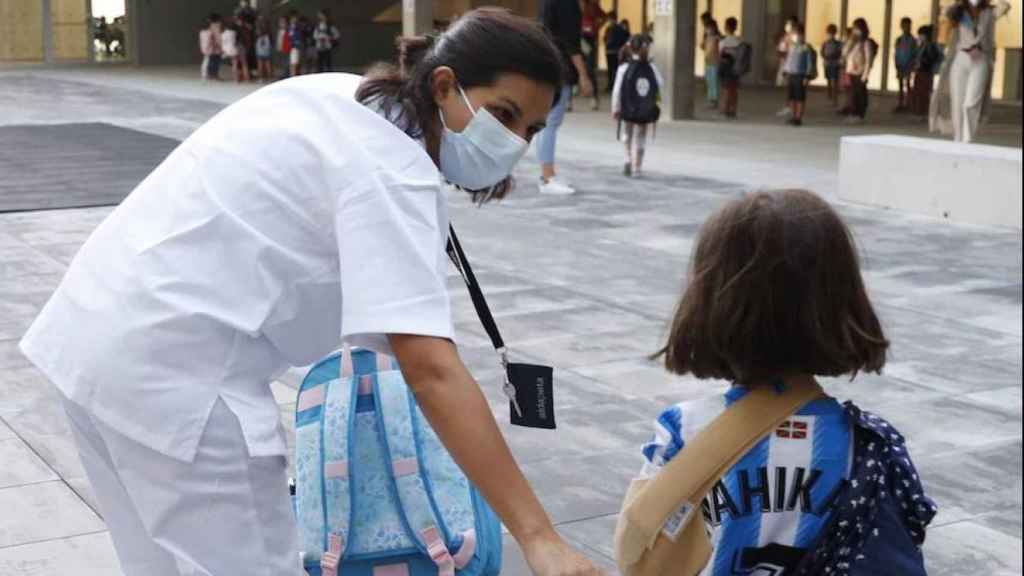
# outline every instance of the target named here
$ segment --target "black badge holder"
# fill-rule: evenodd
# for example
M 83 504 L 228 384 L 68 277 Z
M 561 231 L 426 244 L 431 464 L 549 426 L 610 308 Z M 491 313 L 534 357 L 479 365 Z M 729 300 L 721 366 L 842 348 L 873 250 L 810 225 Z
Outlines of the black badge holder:
M 478 316 L 498 355 L 505 375 L 503 391 L 509 400 L 512 424 L 532 428 L 556 429 L 553 399 L 553 368 L 546 366 L 509 362 L 507 349 L 483 294 L 457 236 L 453 226 L 450 231 L 447 247 L 448 256 L 462 277 L 467 287 Z

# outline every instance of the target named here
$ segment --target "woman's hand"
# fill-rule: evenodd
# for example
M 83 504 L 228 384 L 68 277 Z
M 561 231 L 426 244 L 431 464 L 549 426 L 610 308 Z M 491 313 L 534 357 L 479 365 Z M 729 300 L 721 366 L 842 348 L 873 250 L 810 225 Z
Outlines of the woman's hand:
M 584 556 L 570 547 L 555 533 L 547 537 L 535 539 L 521 544 L 523 552 L 532 571 L 537 576 L 604 576 L 604 572 L 596 567 Z
M 549 519 L 512 456 L 502 436 L 489 406 L 479 386 L 462 363 L 454 344 L 446 339 L 423 336 L 390 334 L 389 339 L 406 381 L 414 393 L 422 411 L 456 462 L 479 489 L 525 552 L 529 563 L 538 576 L 603 576 L 587 559 L 569 548 L 556 533 Z

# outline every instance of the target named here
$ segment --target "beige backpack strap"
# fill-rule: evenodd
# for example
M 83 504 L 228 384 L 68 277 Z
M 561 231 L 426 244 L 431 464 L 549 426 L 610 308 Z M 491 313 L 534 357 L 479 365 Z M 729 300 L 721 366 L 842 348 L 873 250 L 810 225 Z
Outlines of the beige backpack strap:
M 618 560 L 626 565 L 638 562 L 645 551 L 653 547 L 667 522 L 687 504 L 698 513 L 701 501 L 726 472 L 762 439 L 804 405 L 825 395 L 819 385 L 811 379 L 787 381 L 784 391 L 780 392 L 773 386 L 761 386 L 753 388 L 685 445 L 684 449 L 633 495 L 623 511 L 616 537 L 617 552 L 623 556 Z

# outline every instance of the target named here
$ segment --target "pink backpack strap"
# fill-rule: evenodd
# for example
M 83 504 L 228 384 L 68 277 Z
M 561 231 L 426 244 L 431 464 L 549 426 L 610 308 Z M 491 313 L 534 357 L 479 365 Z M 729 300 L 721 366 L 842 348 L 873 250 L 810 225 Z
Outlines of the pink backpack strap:
M 339 576 L 340 572 L 339 570 L 342 555 L 345 549 L 344 540 L 338 533 L 331 533 L 329 536 L 328 549 L 323 555 L 321 559 L 321 572 L 322 576 Z
M 442 537 L 439 529 L 435 526 L 423 530 L 421 536 L 431 559 L 438 567 L 438 576 L 454 576 L 455 572 L 455 562 Z

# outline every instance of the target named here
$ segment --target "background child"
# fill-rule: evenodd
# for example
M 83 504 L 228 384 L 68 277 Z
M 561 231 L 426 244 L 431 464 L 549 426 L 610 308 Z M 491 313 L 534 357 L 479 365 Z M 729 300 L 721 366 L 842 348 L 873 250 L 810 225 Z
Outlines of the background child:
M 221 18 L 219 14 L 214 13 L 209 16 L 209 31 L 208 38 L 209 52 L 207 60 L 207 80 L 221 81 L 219 74 L 223 54 L 222 45 L 222 36 L 223 28 Z
M 302 55 L 301 74 L 311 74 L 317 72 L 318 58 L 318 52 L 314 37 L 316 26 L 314 22 L 305 16 L 300 16 L 300 28 L 302 32 Z
M 273 56 L 274 44 L 269 23 L 266 18 L 260 18 L 257 23 L 255 39 L 255 54 L 258 66 L 258 73 L 262 82 L 270 82 L 273 78 Z
M 640 177 L 641 173 L 648 125 L 655 123 L 658 118 L 657 100 L 664 81 L 659 71 L 649 59 L 649 39 L 644 35 L 634 35 L 622 52 L 612 95 L 612 116 L 624 124 L 626 157 L 623 175 Z
M 210 22 L 209 19 L 205 19 L 198 35 L 198 42 L 200 51 L 203 57 L 200 70 L 202 80 L 207 80 L 208 78 L 210 56 L 213 49 L 211 38 Z
M 806 102 L 807 88 L 814 65 L 814 53 L 804 40 L 804 26 L 800 23 L 795 23 L 792 28 L 790 43 L 784 70 L 787 79 L 788 89 L 787 103 L 792 113 L 787 123 L 793 126 L 801 126 Z
M 282 71 L 281 78 L 288 78 L 290 70 L 291 48 L 290 21 L 287 17 L 281 16 L 278 21 L 276 44 L 276 48 L 279 55 L 280 63 Z
M 289 75 L 293 77 L 302 74 L 302 67 L 304 44 L 304 28 L 297 12 L 293 10 L 290 14 L 288 26 L 288 34 L 290 50 L 289 53 Z
M 249 79 L 249 73 L 248 64 L 245 58 L 246 47 L 240 43 L 240 36 L 237 24 L 234 19 L 229 18 L 225 23 L 224 29 L 221 35 L 221 41 L 223 57 L 229 64 L 232 68 L 234 77 L 236 82 L 247 82 Z
M 901 32 L 895 43 L 894 60 L 899 86 L 899 98 L 895 113 L 902 113 L 907 111 L 909 107 L 908 101 L 912 72 L 918 49 L 917 42 L 912 33 L 912 20 L 908 17 L 903 17 L 900 22 Z
M 713 18 L 709 18 L 704 21 L 704 31 L 702 47 L 705 60 L 705 78 L 707 103 L 709 109 L 717 109 L 719 104 L 720 88 L 718 73 L 720 60 L 720 46 L 721 34 L 717 23 Z
M 915 115 L 921 117 L 928 116 L 935 75 L 939 70 L 945 57 L 939 45 L 934 42 L 934 28 L 929 25 L 918 28 L 918 47 L 913 70 L 913 86 L 910 100 L 911 112 Z
M 826 31 L 827 38 L 821 47 L 821 54 L 824 66 L 827 83 L 828 96 L 834 107 L 838 107 L 838 101 L 840 89 L 840 77 L 842 66 L 843 43 L 837 38 L 838 30 L 836 24 L 829 24 Z
M 321 73 L 333 71 L 332 54 L 340 38 L 340 33 L 331 20 L 329 15 L 324 9 L 318 12 L 318 21 L 313 35 L 315 47 L 317 54 L 317 72 Z
M 642 448 L 645 461 L 642 477 L 652 478 L 706 426 L 754 387 L 813 381 L 818 376 L 854 376 L 861 372 L 879 372 L 885 364 L 889 343 L 868 297 L 859 268 L 857 251 L 849 229 L 826 202 L 807 191 L 789 190 L 751 194 L 730 202 L 703 225 L 693 254 L 690 275 L 661 355 L 669 372 L 731 382 L 723 397 L 674 405 L 657 419 L 655 438 Z M 705 498 L 702 508 L 715 550 L 703 576 L 763 573 L 757 569 L 771 563 L 773 574 L 918 574 L 923 572 L 896 569 L 923 563 L 919 548 L 936 506 L 926 497 L 899 434 L 880 418 L 826 396 L 810 402 L 745 454 Z M 847 505 L 850 486 L 882 492 L 858 501 L 852 511 Z M 855 571 L 838 570 L 832 562 L 861 562 Z M 864 539 L 849 538 L 847 533 L 863 530 Z M 885 429 L 885 435 L 875 442 L 874 429 Z M 886 473 L 883 480 L 870 476 L 879 472 Z M 884 537 L 871 537 L 876 528 Z
M 845 72 L 848 83 L 847 93 L 848 101 L 845 111 L 847 115 L 847 122 L 851 124 L 860 124 L 864 122 L 869 105 L 869 97 L 868 84 L 878 48 L 877 43 L 871 38 L 869 26 L 864 18 L 856 18 L 850 32 L 849 39 L 844 47 L 844 60 Z
M 736 118 L 738 105 L 738 89 L 740 81 L 740 76 L 737 68 L 740 64 L 740 60 L 743 56 L 739 53 L 744 42 L 736 35 L 738 27 L 738 21 L 734 16 L 726 19 L 724 28 L 725 34 L 719 45 L 721 53 L 719 75 L 720 82 L 724 96 L 722 104 L 722 112 L 726 118 Z

